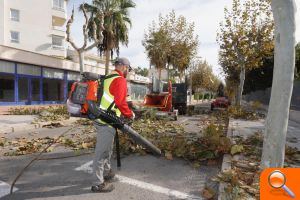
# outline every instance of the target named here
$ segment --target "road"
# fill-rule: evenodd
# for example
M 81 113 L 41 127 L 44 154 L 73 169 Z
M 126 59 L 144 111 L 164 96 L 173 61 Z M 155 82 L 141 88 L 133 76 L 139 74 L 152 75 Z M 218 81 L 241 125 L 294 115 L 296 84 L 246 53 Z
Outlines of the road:
M 33 157 L 33 155 L 10 157 L 0 156 L 0 199 L 36 199 L 44 199 L 49 200 L 68 199 L 72 200 L 87 199 L 98 199 L 113 200 L 117 199 L 126 200 L 160 200 L 195 199 L 201 199 L 200 194 L 208 180 L 219 172 L 220 168 L 217 166 L 207 166 L 203 165 L 198 169 L 192 168 L 189 163 L 181 159 L 167 160 L 163 158 L 157 158 L 149 155 L 145 156 L 133 155 L 122 158 L 122 166 L 121 170 L 117 171 L 118 179 L 114 184 L 116 189 L 113 192 L 105 194 L 96 194 L 90 192 L 90 187 L 96 179 L 91 172 L 91 162 L 93 154 L 81 156 L 60 159 L 36 161 L 22 176 L 15 185 L 17 189 L 11 196 L 3 196 L 9 191 L 9 186 L 17 175 L 22 169 Z M 58 135 L 69 127 L 63 127 L 54 129 L 36 129 L 34 134 L 30 131 L 21 131 L 4 135 L 8 138 L 25 137 L 44 137 L 48 135 L 53 137 Z M 297 113 L 293 113 L 294 118 L 289 121 L 287 140 L 289 145 L 300 149 L 300 122 L 297 121 Z M 69 150 L 64 148 L 56 148 L 54 152 L 45 154 L 45 156 L 53 158 L 74 154 Z M 182 124 L 188 123 L 186 129 L 193 131 L 192 124 L 197 125 L 195 116 L 191 117 L 181 117 L 178 122 Z M 116 160 L 113 160 L 113 168 L 116 169 Z M 202 107 L 209 108 L 207 103 Z M 216 188 L 218 185 L 210 185 Z
M 289 122 L 288 126 L 287 139 L 287 144 L 292 147 L 297 147 L 300 151 L 300 122 L 295 121 L 290 119 Z
M 208 180 L 220 171 L 219 166 L 202 166 L 198 169 L 193 169 L 188 162 L 180 159 L 168 160 L 164 158 L 159 158 L 149 155 L 145 156 L 133 155 L 122 158 L 122 169 L 117 171 L 118 179 L 114 184 L 116 189 L 113 192 L 104 194 L 100 193 L 91 193 L 90 188 L 94 181 L 96 181 L 95 177 L 91 172 L 91 161 L 93 158 L 93 154 L 62 159 L 42 160 L 36 161 L 22 176 L 15 185 L 17 189 L 12 195 L 2 196 L 8 192 L 9 186 L 4 184 L 11 184 L 15 177 L 22 169 L 35 155 L 31 155 L 8 157 L 0 156 L 0 199 L 36 199 L 52 199 L 68 199 L 72 200 L 83 199 L 100 199 L 111 200 L 115 199 L 130 200 L 153 200 L 198 199 L 202 199 L 200 194 Z M 34 130 L 35 134 L 42 138 L 47 135 L 55 137 L 68 128 L 66 127 L 52 129 L 40 129 Z M 54 152 L 45 154 L 48 157 L 62 157 L 68 155 L 73 154 L 70 150 L 63 148 L 57 148 Z M 30 131 L 14 132 L 5 136 L 9 138 L 20 137 L 33 137 Z M 116 169 L 116 160 L 113 160 L 113 168 Z M 217 184 L 212 186 L 217 188 Z

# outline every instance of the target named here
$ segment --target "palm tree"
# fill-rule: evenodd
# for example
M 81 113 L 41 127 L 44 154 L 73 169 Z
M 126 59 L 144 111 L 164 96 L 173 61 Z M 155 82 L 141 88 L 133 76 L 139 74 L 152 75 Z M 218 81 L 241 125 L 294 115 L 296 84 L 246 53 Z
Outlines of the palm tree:
M 119 55 L 119 47 L 120 43 L 127 46 L 129 41 L 128 36 L 129 27 L 131 27 L 131 20 L 129 16 L 129 9 L 135 7 L 135 3 L 131 0 L 93 0 L 92 5 L 86 3 L 81 6 L 84 6 L 91 15 L 96 23 L 100 23 L 99 17 L 102 12 L 104 15 L 104 31 L 102 32 L 103 38 L 103 43 L 98 45 L 98 49 L 101 55 L 105 53 L 106 60 L 105 65 L 105 74 L 107 75 L 109 71 L 109 63 L 114 51 Z M 89 33 L 90 39 L 93 32 L 92 19 L 88 25 L 90 35 Z

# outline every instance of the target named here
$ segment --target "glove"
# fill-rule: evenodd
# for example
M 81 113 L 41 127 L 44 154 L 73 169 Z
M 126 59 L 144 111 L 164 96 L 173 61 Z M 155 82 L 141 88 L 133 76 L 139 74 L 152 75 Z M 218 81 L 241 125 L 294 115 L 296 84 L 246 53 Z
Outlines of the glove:
M 131 126 L 133 122 L 132 118 L 125 118 L 123 121 L 124 123 L 130 126 Z
M 135 114 L 132 110 L 132 115 L 131 119 L 134 120 L 135 118 Z

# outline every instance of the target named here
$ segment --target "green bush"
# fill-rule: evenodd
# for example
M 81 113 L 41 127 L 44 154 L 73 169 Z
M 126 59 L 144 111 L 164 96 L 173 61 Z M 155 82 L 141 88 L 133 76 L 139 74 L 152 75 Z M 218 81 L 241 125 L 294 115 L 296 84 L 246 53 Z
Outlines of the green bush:
M 210 98 L 210 94 L 209 93 L 205 93 L 204 95 L 204 99 L 209 99 Z
M 199 95 L 200 94 L 196 93 L 194 95 L 194 100 L 199 100 Z

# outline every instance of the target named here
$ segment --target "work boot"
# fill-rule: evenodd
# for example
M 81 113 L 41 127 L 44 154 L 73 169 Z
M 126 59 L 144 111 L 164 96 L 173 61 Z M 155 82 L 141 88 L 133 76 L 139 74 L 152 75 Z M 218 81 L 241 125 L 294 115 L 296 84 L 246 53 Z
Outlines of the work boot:
M 104 181 L 112 181 L 114 179 L 115 175 L 115 173 L 111 170 L 110 170 L 107 175 L 104 176 Z
M 99 185 L 96 185 L 91 187 L 91 191 L 94 192 L 102 193 L 106 193 L 110 192 L 114 190 L 114 186 L 112 184 L 106 183 L 105 182 Z

